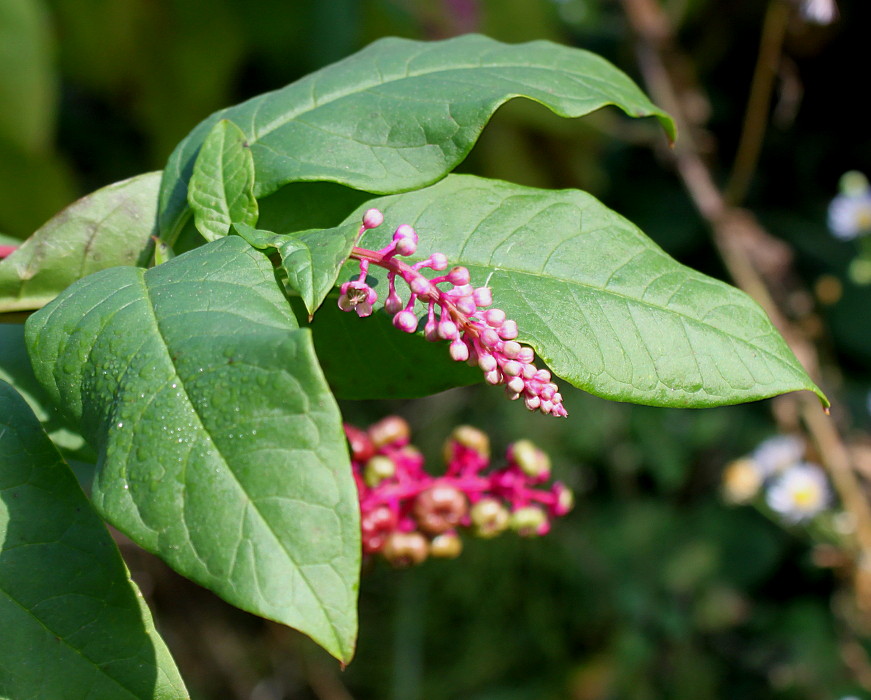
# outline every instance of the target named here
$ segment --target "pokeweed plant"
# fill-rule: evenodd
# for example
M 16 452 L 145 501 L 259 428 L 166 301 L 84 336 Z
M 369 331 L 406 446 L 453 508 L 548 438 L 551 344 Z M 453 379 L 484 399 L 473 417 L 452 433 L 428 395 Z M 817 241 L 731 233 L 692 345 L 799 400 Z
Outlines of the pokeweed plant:
M 81 687 L 89 697 L 185 697 L 185 689 L 100 519 L 236 606 L 303 631 L 345 664 L 354 653 L 360 554 L 377 551 L 400 522 L 416 521 L 431 539 L 395 542 L 394 558 L 417 561 L 421 546 L 455 553 L 454 528 L 467 523 L 483 531 L 505 518 L 499 506 L 517 506 L 520 531 L 546 531 L 541 509 L 558 516 L 569 507 L 565 490 L 533 488 L 546 475 L 535 447 L 514 445 L 506 468 L 488 473 L 480 441 L 456 438 L 445 482 L 434 483 L 399 436 L 361 447 L 361 431 L 343 425 L 336 398 L 415 397 L 483 380 L 500 386 L 523 407 L 561 417 L 572 411 L 556 384 L 566 383 L 605 398 L 659 406 L 710 407 L 808 389 L 823 397 L 760 308 L 740 291 L 678 264 L 628 221 L 584 192 L 543 190 L 467 175 L 452 175 L 498 106 L 517 96 L 535 100 L 562 117 L 579 117 L 610 104 L 632 117 L 655 117 L 672 139 L 675 126 L 621 71 L 589 52 L 544 42 L 510 45 L 472 35 L 431 44 L 388 38 L 282 89 L 219 112 L 202 121 L 175 149 L 162 173 L 148 173 L 99 190 L 58 214 L 0 263 L 0 311 L 31 312 L 25 327 L 2 324 L 0 447 L 3 549 L 0 555 L 0 695 L 62 697 Z M 62 455 L 95 463 L 88 502 L 72 478 Z M 385 479 L 405 479 L 401 497 Z M 473 518 L 459 494 L 477 505 Z

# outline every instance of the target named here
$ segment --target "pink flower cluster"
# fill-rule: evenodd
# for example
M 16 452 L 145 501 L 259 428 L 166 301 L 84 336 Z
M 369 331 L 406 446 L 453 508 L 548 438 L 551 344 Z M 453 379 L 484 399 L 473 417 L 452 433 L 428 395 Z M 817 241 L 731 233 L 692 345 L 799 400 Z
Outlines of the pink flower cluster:
M 493 301 L 489 287 L 473 287 L 468 268 L 458 266 L 443 274 L 429 279 L 420 272 L 426 268 L 439 272 L 447 270 L 448 262 L 445 254 L 437 253 L 411 265 L 396 259 L 396 256 L 411 256 L 417 251 L 418 235 L 410 225 L 404 224 L 396 229 L 390 244 L 377 251 L 353 247 L 350 257 L 360 261 L 358 278 L 341 285 L 338 306 L 345 311 L 354 311 L 362 318 L 370 315 L 379 296 L 367 282 L 368 268 L 372 263 L 387 270 L 388 295 L 384 302 L 384 310 L 392 316 L 394 326 L 407 333 L 415 333 L 420 323 L 414 309 L 418 301 L 427 306 L 424 336 L 428 341 L 448 340 L 451 359 L 479 366 L 487 382 L 494 385 L 502 384 L 511 400 L 523 397 L 526 408 L 561 417 L 567 415 L 561 395 L 548 370 L 534 367 L 534 350 L 517 342 L 518 326 L 501 309 L 489 308 Z M 369 209 L 364 216 L 360 234 L 383 224 L 383 215 L 376 209 Z M 396 290 L 397 277 L 403 280 L 409 289 L 409 298 L 405 302 Z M 445 290 L 438 286 L 445 283 L 451 286 Z
M 351 447 L 353 472 L 358 489 L 361 512 L 362 547 L 364 555 L 381 555 L 397 567 L 420 563 L 428 557 L 457 557 L 463 548 L 458 531 L 464 528 L 481 537 L 493 537 L 510 528 L 524 536 L 544 535 L 550 530 L 551 518 L 567 514 L 573 505 L 572 491 L 557 481 L 548 490 L 540 486 L 550 479 L 550 459 L 526 439 L 509 446 L 506 466 L 484 473 L 490 465 L 489 439 L 482 431 L 466 426 L 456 428 L 445 444 L 446 473 L 439 477 L 425 472 L 423 456 L 410 443 L 410 428 L 402 418 L 391 415 L 365 430 L 349 425 L 344 427 Z

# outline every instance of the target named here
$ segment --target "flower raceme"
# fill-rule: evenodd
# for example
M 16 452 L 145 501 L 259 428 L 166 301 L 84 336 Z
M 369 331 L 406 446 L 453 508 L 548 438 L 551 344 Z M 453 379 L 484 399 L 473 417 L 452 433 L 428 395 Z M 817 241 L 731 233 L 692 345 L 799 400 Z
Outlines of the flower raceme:
M 546 454 L 526 440 L 516 442 L 507 450 L 507 464 L 500 469 L 490 470 L 490 446 L 486 434 L 469 426 L 457 427 L 446 442 L 444 454 L 447 468 L 442 476 L 434 476 L 425 471 L 423 456 L 410 443 L 410 428 L 402 418 L 390 416 L 364 430 L 345 424 L 345 431 L 351 447 L 352 465 L 360 502 L 363 553 L 368 556 L 380 555 L 398 567 L 423 562 L 428 556 L 450 558 L 460 555 L 462 543 L 458 533 L 463 529 L 489 539 L 510 528 L 522 536 L 544 535 L 549 531 L 552 518 L 564 515 L 572 508 L 572 492 L 559 482 L 546 489 L 542 486 L 550 477 L 550 461 Z
M 397 256 L 411 256 L 417 251 L 418 235 L 410 225 L 404 223 L 395 230 L 391 243 L 376 252 L 355 246 L 349 256 L 360 262 L 358 279 L 341 284 L 338 306 L 345 311 L 355 311 L 361 318 L 371 315 L 378 295 L 366 281 L 369 268 L 373 264 L 387 270 L 388 295 L 384 302 L 384 310 L 393 317 L 393 326 L 407 333 L 415 333 L 420 323 L 414 306 L 419 302 L 427 308 L 423 333 L 427 341 L 448 340 L 451 359 L 479 366 L 490 385 L 504 384 L 506 394 L 513 400 L 523 397 L 527 409 L 561 417 L 567 415 L 561 396 L 548 370 L 534 367 L 534 350 L 517 342 L 518 327 L 501 309 L 491 308 L 493 301 L 489 287 L 473 287 L 467 267 L 457 266 L 446 272 L 449 263 L 445 255 L 437 252 L 412 265 L 397 259 Z M 364 215 L 360 235 L 383 224 L 383 215 L 378 209 L 369 209 Z M 407 285 L 409 294 L 406 302 L 397 291 L 397 277 Z M 424 269 L 446 273 L 429 279 L 420 272 Z M 442 284 L 451 285 L 448 289 L 439 288 Z

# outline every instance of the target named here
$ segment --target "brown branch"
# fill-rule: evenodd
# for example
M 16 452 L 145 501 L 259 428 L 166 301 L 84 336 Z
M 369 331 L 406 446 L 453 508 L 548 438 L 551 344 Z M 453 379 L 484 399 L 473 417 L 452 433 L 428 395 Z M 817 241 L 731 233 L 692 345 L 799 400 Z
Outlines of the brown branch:
M 695 143 L 692 124 L 682 107 L 687 101 L 683 91 L 698 90 L 697 86 L 683 87 L 670 68 L 676 57 L 685 61 L 673 41 L 674 32 L 669 28 L 668 18 L 655 0 L 622 0 L 626 15 L 638 39 L 637 46 L 640 66 L 649 90 L 655 101 L 675 118 L 681 135 L 672 153 L 676 169 L 699 212 L 711 228 L 714 242 L 735 282 L 760 304 L 783 335 L 798 358 L 816 382 L 820 384 L 821 372 L 817 349 L 798 324 L 792 322 L 775 299 L 767 280 L 782 279 L 788 271 L 791 256 L 786 246 L 766 232 L 750 213 L 729 203 L 716 184 L 710 168 L 703 160 Z M 783 398 L 795 404 L 795 410 L 775 412 L 775 418 L 785 430 L 784 415 L 796 414 L 800 415 L 846 511 L 852 515 L 855 523 L 855 544 L 858 559 L 871 557 L 871 507 L 863 492 L 860 480 L 852 464 L 849 452 L 832 419 L 825 415 L 816 398 L 806 392 Z M 755 167 L 756 157 L 747 145 L 746 164 L 736 166 L 736 172 L 742 173 L 750 166 Z M 769 45 L 781 47 L 782 39 L 763 41 L 763 54 Z M 742 142 L 760 141 L 758 133 L 742 136 Z M 760 107 L 752 103 L 747 112 L 756 120 Z M 766 55 L 760 62 L 770 63 L 776 59 Z M 763 85 L 757 89 L 761 94 L 771 90 Z M 752 171 L 738 176 L 749 180 Z M 778 15 L 772 22 L 784 22 Z

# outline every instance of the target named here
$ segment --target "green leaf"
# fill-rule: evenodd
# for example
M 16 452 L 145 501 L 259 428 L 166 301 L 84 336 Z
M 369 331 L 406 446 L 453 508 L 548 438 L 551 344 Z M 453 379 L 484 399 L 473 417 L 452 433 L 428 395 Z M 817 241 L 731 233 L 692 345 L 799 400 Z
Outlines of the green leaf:
M 244 134 L 234 123 L 226 119 L 217 122 L 206 137 L 195 162 L 188 190 L 188 201 L 194 215 L 196 227 L 206 240 L 211 241 L 228 234 L 233 223 L 240 223 L 253 226 L 257 223 L 258 205 L 253 193 L 254 174 L 254 162 Z
M 235 231 L 252 245 L 260 249 L 275 248 L 280 255 L 282 268 L 287 276 L 287 284 L 290 289 L 300 294 L 310 318 L 331 290 L 359 234 L 359 224 L 351 223 L 331 229 L 295 232 L 291 234 L 276 234 L 240 224 L 235 225 Z
M 424 341 L 422 332 L 415 335 L 400 332 L 392 324 L 390 317 L 383 310 L 361 320 L 356 314 L 340 311 L 335 300 L 331 299 L 318 310 L 311 324 L 316 351 L 330 387 L 340 399 L 411 398 L 428 396 L 451 388 L 479 383 L 484 380 L 480 369 L 450 360 L 447 343 L 433 343 Z M 387 285 L 383 281 L 379 288 Z
M 10 383 L 26 401 L 55 444 L 69 451 L 79 451 L 84 445 L 84 440 L 80 435 L 72 431 L 57 407 L 53 405 L 48 394 L 34 376 L 30 360 L 27 355 L 24 337 L 24 326 L 20 324 L 0 323 L 0 380 Z
M 57 402 L 75 414 L 99 455 L 93 490 L 94 505 L 111 523 L 185 575 L 242 608 L 299 629 L 346 662 L 353 654 L 360 555 L 359 508 L 339 413 L 316 360 L 309 331 L 298 327 L 267 258 L 236 236 L 226 236 L 151 269 L 113 268 L 81 280 L 27 321 L 27 340 L 36 375 Z
M 154 231 L 160 174 L 154 171 L 103 188 L 77 201 L 59 213 L 23 243 L 19 250 L 0 262 L 0 312 L 39 309 L 73 282 L 98 270 L 120 265 L 145 265 L 151 251 L 151 237 Z
M 214 123 L 221 119 L 230 119 L 244 130 L 256 165 L 255 193 L 259 199 L 290 182 L 328 180 L 378 194 L 406 191 L 433 183 L 451 171 L 467 155 L 495 109 L 510 99 L 523 96 L 542 104 L 563 117 L 579 117 L 607 105 L 615 105 L 631 116 L 656 116 L 672 138 L 675 130 L 672 121 L 652 104 L 626 75 L 595 54 L 543 41 L 509 46 L 480 35 L 468 35 L 439 42 L 418 42 L 393 38 L 380 40 L 355 55 L 316 72 L 280 90 L 260 96 L 212 115 L 192 131 L 170 156 L 161 187 L 160 229 L 170 242 L 184 223 L 187 185 L 197 153 Z
M 708 407 L 755 400 L 797 390 L 812 390 L 826 403 L 821 391 L 815 386 L 761 308 L 743 292 L 677 263 L 628 221 L 583 192 L 542 190 L 468 176 L 452 176 L 421 191 L 371 200 L 347 221 L 358 221 L 368 206 L 384 211 L 386 224 L 365 234 L 359 246 L 376 249 L 386 244 L 397 225 L 407 222 L 417 229 L 421 241 L 414 261 L 439 250 L 451 263 L 469 267 L 473 284 L 491 286 L 495 305 L 517 321 L 523 342 L 530 344 L 554 372 L 581 389 L 605 398 L 659 406 Z M 383 270 L 371 267 L 370 275 L 378 279 Z
M 78 484 L 23 399 L 11 387 L 0 380 L 0 573 L 0 696 L 6 698 L 87 698 L 112 700 L 153 698 L 163 700 L 189 697 L 169 653 L 155 629 L 150 612 L 127 571 L 108 532 L 87 501 Z

